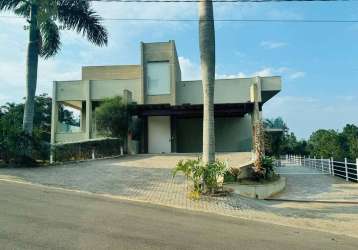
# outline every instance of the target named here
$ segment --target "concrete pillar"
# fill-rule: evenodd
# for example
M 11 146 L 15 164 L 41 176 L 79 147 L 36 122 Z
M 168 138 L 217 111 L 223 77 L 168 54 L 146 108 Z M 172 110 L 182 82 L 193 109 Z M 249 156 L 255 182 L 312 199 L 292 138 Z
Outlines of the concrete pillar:
M 56 89 L 56 82 L 53 82 L 52 99 L 52 105 L 51 122 L 51 144 L 54 144 L 55 142 L 56 133 L 58 120 L 58 107 Z
M 86 133 L 86 137 L 85 137 L 88 141 L 91 137 L 91 133 L 92 115 L 92 107 L 91 96 L 90 85 L 90 81 L 85 81 L 86 100 L 86 127 L 85 129 Z
M 50 163 L 53 163 L 54 161 L 55 156 L 54 153 L 54 145 L 56 142 L 56 136 L 58 120 L 58 111 L 57 92 L 56 94 L 57 86 L 55 80 L 53 83 L 52 98 L 52 102 L 51 121 L 51 140 L 50 159 Z
M 127 138 L 124 138 L 124 149 L 125 153 L 130 154 L 132 154 L 133 151 L 132 146 L 132 138 L 131 134 L 128 133 L 127 136 Z M 132 103 L 132 92 L 126 89 L 124 90 L 123 91 L 123 100 L 126 105 L 128 105 Z M 129 119 L 131 123 L 132 119 L 131 116 Z

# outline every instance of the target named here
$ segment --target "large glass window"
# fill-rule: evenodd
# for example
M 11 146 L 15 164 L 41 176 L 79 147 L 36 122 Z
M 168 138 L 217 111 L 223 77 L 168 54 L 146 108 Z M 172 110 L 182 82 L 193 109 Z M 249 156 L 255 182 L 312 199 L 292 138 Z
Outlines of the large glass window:
M 147 64 L 147 94 L 150 95 L 159 95 L 170 94 L 170 67 L 169 62 L 151 62 Z

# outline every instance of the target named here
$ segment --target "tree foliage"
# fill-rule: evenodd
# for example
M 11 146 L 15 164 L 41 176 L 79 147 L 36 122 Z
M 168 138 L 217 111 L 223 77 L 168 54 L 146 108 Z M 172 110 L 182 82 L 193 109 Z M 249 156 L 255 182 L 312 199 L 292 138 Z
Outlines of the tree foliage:
M 14 103 L 8 103 L 0 107 L 0 145 L 1 151 L 0 158 L 8 162 L 13 161 L 16 163 L 21 163 L 22 159 L 24 159 L 26 149 L 29 145 L 33 150 L 32 158 L 44 160 L 48 158 L 51 127 L 51 98 L 45 94 L 35 97 L 34 131 L 32 136 L 27 134 L 22 131 L 22 119 L 24 107 L 23 103 L 18 104 Z
M 34 101 L 37 83 L 38 59 L 40 56 L 46 59 L 57 54 L 61 47 L 60 34 L 60 29 L 71 30 L 81 34 L 94 44 L 100 46 L 106 45 L 108 41 L 108 37 L 106 29 L 102 26 L 100 17 L 91 6 L 89 0 L 0 0 L 0 11 L 11 11 L 16 15 L 26 18 L 29 25 L 29 37 L 26 62 L 26 99 L 24 107 L 22 129 L 31 136 L 33 132 L 34 122 Z M 32 151 L 29 148 L 28 155 Z
M 124 101 L 122 97 L 118 96 L 113 98 L 107 99 L 103 102 L 97 107 L 95 112 L 96 116 L 96 121 L 98 130 L 103 134 L 111 137 L 118 138 L 125 140 L 127 136 L 130 123 L 130 115 L 132 107 L 131 105 L 127 105 Z
M 354 162 L 358 155 L 358 126 L 351 124 L 347 124 L 341 132 L 329 129 L 319 129 L 311 134 L 308 140 L 298 140 L 294 134 L 295 133 L 288 133 L 286 125 L 281 118 L 265 120 L 265 128 L 286 128 L 280 133 L 266 133 L 266 154 L 276 156 L 287 154 L 306 155 L 328 158 L 332 157 L 338 160 L 342 160 L 346 158 Z
M 86 0 L 39 0 L 35 1 L 31 0 L 27 1 L 17 0 L 0 0 L 0 11 L 13 11 L 16 15 L 27 18 L 29 21 L 31 5 L 37 5 L 38 10 L 36 27 L 38 31 L 39 47 L 39 54 L 41 57 L 48 58 L 57 54 L 61 47 L 60 33 L 60 29 L 71 30 L 81 34 L 87 38 L 91 42 L 99 46 L 107 45 L 108 39 L 108 35 L 106 30 L 101 23 L 101 17 L 91 8 L 90 1 Z

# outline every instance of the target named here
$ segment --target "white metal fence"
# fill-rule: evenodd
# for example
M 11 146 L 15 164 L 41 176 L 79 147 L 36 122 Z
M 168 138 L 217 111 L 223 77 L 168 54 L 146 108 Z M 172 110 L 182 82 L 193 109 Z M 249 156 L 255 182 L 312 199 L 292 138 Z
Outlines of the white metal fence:
M 346 157 L 344 161 L 336 161 L 332 158 L 327 159 L 314 157 L 314 158 L 304 156 L 290 155 L 280 156 L 280 162 L 279 166 L 290 165 L 296 165 L 316 169 L 322 172 L 330 175 L 337 176 L 343 178 L 347 181 L 351 181 L 358 182 L 358 157 L 355 163 L 348 162 Z

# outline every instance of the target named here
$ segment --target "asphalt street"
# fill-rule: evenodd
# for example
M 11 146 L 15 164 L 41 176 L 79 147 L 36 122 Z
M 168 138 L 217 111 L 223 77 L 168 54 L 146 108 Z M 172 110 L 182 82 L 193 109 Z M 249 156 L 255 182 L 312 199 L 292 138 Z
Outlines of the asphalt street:
M 276 249 L 326 249 L 358 249 L 358 238 L 353 238 L 321 232 L 277 225 L 223 216 L 207 213 L 194 212 L 144 203 L 122 200 L 93 194 L 85 194 L 31 185 L 0 181 L 0 249 Z

